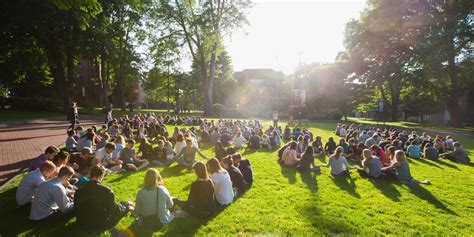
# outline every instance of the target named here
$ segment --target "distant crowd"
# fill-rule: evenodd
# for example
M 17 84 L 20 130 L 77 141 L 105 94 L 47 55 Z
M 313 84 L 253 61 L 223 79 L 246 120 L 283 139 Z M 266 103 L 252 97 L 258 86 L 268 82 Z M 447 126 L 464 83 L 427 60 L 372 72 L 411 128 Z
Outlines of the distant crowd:
M 432 138 L 425 134 L 400 132 L 393 128 L 379 128 L 353 124 L 349 125 L 339 124 L 335 130 L 337 144 L 332 136 L 323 144 L 321 136 L 315 136 L 306 128 L 278 126 L 278 117 L 274 116 L 273 125 L 265 129 L 258 120 L 211 120 L 198 117 L 148 113 L 112 118 L 111 109 L 104 109 L 106 115 L 104 124 L 100 126 L 82 127 L 78 120 L 77 109 L 73 103 L 69 116 L 71 127 L 67 130 L 66 147 L 61 150 L 53 146 L 48 147 L 43 154 L 34 159 L 29 168 L 29 172 L 22 180 L 17 190 L 16 200 L 19 207 L 29 213 L 29 219 L 36 222 L 52 221 L 76 215 L 78 224 L 86 228 L 101 229 L 111 228 L 127 213 L 132 212 L 136 219 L 126 231 L 116 231 L 119 236 L 148 235 L 177 218 L 184 218 L 189 215 L 201 218 L 209 217 L 226 207 L 252 187 L 254 179 L 252 166 L 249 160 L 242 157 L 241 149 L 260 150 L 278 150 L 278 159 L 282 166 L 293 167 L 302 172 L 318 172 L 321 167 L 329 167 L 331 175 L 348 175 L 351 169 L 357 170 L 363 177 L 388 178 L 410 183 L 419 182 L 412 177 L 406 157 L 436 160 L 442 158 L 462 163 L 470 162 L 468 155 L 462 146 L 450 136 Z M 137 192 L 135 201 L 115 202 L 114 192 L 101 182 L 108 173 L 136 172 L 147 168 L 143 183 L 143 188 Z M 174 198 L 166 188 L 160 172 L 151 166 L 169 166 L 176 162 L 179 167 L 195 172 L 196 180 L 192 183 L 187 199 Z M 199 150 L 201 145 L 214 146 L 215 157 L 208 157 Z M 329 155 L 328 163 L 316 165 L 314 158 Z M 206 163 L 196 160 L 196 154 L 205 159 Z M 350 166 L 347 160 L 355 161 L 359 166 Z M 166 126 L 175 126 L 171 134 Z

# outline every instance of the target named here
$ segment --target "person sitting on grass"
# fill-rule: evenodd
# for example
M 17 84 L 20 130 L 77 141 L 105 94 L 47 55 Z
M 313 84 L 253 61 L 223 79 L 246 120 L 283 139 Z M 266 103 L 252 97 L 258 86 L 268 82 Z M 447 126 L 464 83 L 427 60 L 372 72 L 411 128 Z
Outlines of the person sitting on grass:
M 297 143 L 296 149 L 295 149 L 298 154 L 302 154 L 306 149 L 307 145 L 305 144 L 305 140 L 303 136 L 300 135 L 298 138 Z
M 87 132 L 85 136 L 85 140 L 81 143 L 78 145 L 77 149 L 78 151 L 82 151 L 82 149 L 87 148 L 85 147 L 93 149 L 94 148 L 94 144 L 95 136 L 94 132 L 90 131 L 91 132 Z
M 75 138 L 74 139 L 75 131 L 72 129 L 67 131 L 68 138 L 66 140 L 66 150 L 70 152 L 75 152 L 77 150 L 77 146 L 78 144 Z
M 110 136 L 107 134 L 105 134 L 101 136 L 101 140 L 97 143 L 96 148 L 96 149 L 100 149 L 106 146 L 104 145 L 107 144 L 109 142 Z
M 315 172 L 319 171 L 319 167 L 317 167 L 314 163 L 314 151 L 312 146 L 307 146 L 305 151 L 302 155 L 301 159 L 298 164 L 297 163 L 296 169 L 301 172 L 307 172 L 312 171 L 310 172 Z
M 120 171 L 122 167 L 122 161 L 118 159 L 113 159 L 112 156 L 113 152 L 115 149 L 115 144 L 110 142 L 105 145 L 105 147 L 100 149 L 95 152 L 95 157 L 92 163 L 93 165 L 97 165 L 100 164 L 106 168 L 109 169 L 114 172 Z
M 213 183 L 209 177 L 207 169 L 205 164 L 199 161 L 192 166 L 197 177 L 197 180 L 192 183 L 187 201 L 185 201 L 178 199 L 174 199 L 174 202 L 179 206 L 187 213 L 196 217 L 201 218 L 206 218 L 210 216 L 214 211 L 216 202 L 214 196 L 215 189 Z
M 35 170 L 40 167 L 41 164 L 48 160 L 51 161 L 52 161 L 54 157 L 58 154 L 60 150 L 56 147 L 54 146 L 50 146 L 48 147 L 47 147 L 44 153 L 37 157 L 33 159 L 33 160 L 28 169 L 28 172 Z
M 406 160 L 404 151 L 402 150 L 397 150 L 395 153 L 395 159 L 393 163 L 390 166 L 382 168 L 382 171 L 386 173 L 389 177 L 394 176 L 395 176 L 396 180 L 404 182 L 413 183 L 418 183 L 418 181 L 412 178 L 410 170 L 408 161 Z
M 313 141 L 311 145 L 312 145 L 314 152 L 314 156 L 317 156 L 322 157 L 324 154 L 324 150 L 322 142 L 320 136 L 316 136 L 315 140 Z
M 233 138 L 233 141 L 235 149 L 240 149 L 244 147 L 244 145 L 247 141 L 243 136 L 241 132 L 240 131 L 236 133 L 238 134 Z
M 262 138 L 262 142 L 261 146 L 271 150 L 272 149 L 271 140 L 271 136 L 267 136 L 266 134 L 263 134 Z
M 407 148 L 406 153 L 408 157 L 418 159 L 421 157 L 421 149 L 419 145 L 417 145 L 416 140 L 413 140 L 409 146 Z
M 327 142 L 326 143 L 324 147 L 325 153 L 331 155 L 329 154 L 333 154 L 337 146 L 333 138 L 334 137 L 329 137 Z
M 299 156 L 296 150 L 297 147 L 297 143 L 293 141 L 289 145 L 284 151 L 282 155 L 282 160 L 284 165 L 292 167 L 296 165 L 300 160 Z
M 276 148 L 281 146 L 281 139 L 279 134 L 280 133 L 276 131 L 278 130 L 273 130 L 271 138 L 270 137 L 271 142 L 271 146 Z
M 371 152 L 373 156 L 377 156 L 380 160 L 381 163 L 383 167 L 390 165 L 392 162 L 386 153 L 380 146 L 376 145 L 372 145 L 370 148 Z
M 251 149 L 257 150 L 260 149 L 261 143 L 260 137 L 259 137 L 253 130 L 249 139 L 248 146 Z
M 145 168 L 148 167 L 150 163 L 145 159 L 139 159 L 136 154 L 135 147 L 134 149 L 135 142 L 133 139 L 129 139 L 128 141 L 127 139 L 127 146 L 120 151 L 119 155 L 119 159 L 123 162 L 122 166 L 127 170 L 137 171 Z
M 217 203 L 223 206 L 229 205 L 234 200 L 234 194 L 232 186 L 232 182 L 230 176 L 228 172 L 222 168 L 219 162 L 215 157 L 207 161 L 207 167 L 210 175 L 210 179 L 211 179 L 214 185 L 215 192 L 214 193 Z
M 426 159 L 435 160 L 435 161 L 438 160 L 439 156 L 439 151 L 434 147 L 432 143 L 431 144 L 430 142 L 425 145 L 424 154 L 424 155 Z
M 446 147 L 442 140 L 440 138 L 436 138 L 434 141 L 434 147 L 439 151 L 437 152 L 441 154 L 446 152 Z
M 175 216 L 171 209 L 174 205 L 173 201 L 169 192 L 164 185 L 163 180 L 158 170 L 151 168 L 146 171 L 143 187 L 137 194 L 136 197 L 134 214 L 137 218 L 128 229 L 125 233 L 132 232 L 136 236 L 151 236 L 153 232 L 162 228 L 164 224 L 169 224 L 175 217 Z
M 239 168 L 240 172 L 241 172 L 246 183 L 250 186 L 252 185 L 254 179 L 253 174 L 253 170 L 249 160 L 247 159 L 242 158 L 241 154 L 239 153 L 237 153 L 232 155 L 232 159 L 235 167 Z
M 153 156 L 153 149 L 152 145 L 148 140 L 146 137 L 143 137 L 140 142 L 139 149 L 138 148 L 140 155 L 141 153 L 141 158 L 148 160 L 151 164 L 151 162 L 153 159 L 152 154 Z
M 74 170 L 70 166 L 66 166 L 61 168 L 57 177 L 53 179 L 43 183 L 39 185 L 34 194 L 34 197 L 32 201 L 30 214 L 29 217 L 30 220 L 37 221 L 42 220 L 48 217 L 57 216 L 57 218 L 65 217 L 64 213 L 65 214 L 72 211 L 74 208 L 74 202 L 68 196 L 73 194 L 73 191 L 68 191 L 69 181 L 74 174 Z
M 114 159 L 118 159 L 119 158 L 119 154 L 121 150 L 125 147 L 125 140 L 124 136 L 120 135 L 116 136 L 114 141 L 115 145 L 115 149 L 112 154 L 112 158 Z
M 49 161 L 45 161 L 38 169 L 32 171 L 25 176 L 23 178 L 18 187 L 16 191 L 16 201 L 19 207 L 26 206 L 30 206 L 26 204 L 30 204 L 34 196 L 34 193 L 38 186 L 43 183 L 48 179 L 52 177 L 54 172 L 56 168 L 53 162 Z
M 379 143 L 379 137 L 377 133 L 374 133 L 371 137 L 366 140 L 364 144 L 368 147 L 371 147 L 373 145 L 378 145 Z
M 236 197 L 243 194 L 248 185 L 245 181 L 241 172 L 233 163 L 232 156 L 230 155 L 222 159 L 221 163 L 223 168 L 227 171 L 229 175 L 231 180 L 234 193 L 235 198 Z
M 449 152 L 441 154 L 440 157 L 449 159 L 450 160 L 459 163 L 466 163 L 464 164 L 470 163 L 470 159 L 467 153 L 464 148 L 463 148 L 459 142 L 455 142 L 453 146 L 454 147 L 454 151 Z
M 338 147 L 339 146 L 343 148 L 343 152 L 345 156 L 349 155 L 350 146 L 349 145 L 345 140 L 344 138 L 340 138 L 339 141 Z
M 330 156 L 327 164 L 321 164 L 317 166 L 329 167 L 330 168 L 330 172 L 333 176 L 337 176 L 348 175 L 351 173 L 349 171 L 352 167 L 348 163 L 346 159 L 343 155 L 343 148 L 340 146 L 338 146 L 333 154 Z
M 225 148 L 221 142 L 222 141 L 218 141 L 215 145 L 215 157 L 220 160 L 226 156 L 227 154 L 226 150 Z
M 361 135 L 360 135 L 358 139 L 359 141 L 360 142 L 361 142 L 365 144 L 365 143 L 370 137 L 367 133 L 367 131 L 363 131 Z
M 154 165 L 159 166 L 167 166 L 174 162 L 175 161 L 171 158 L 173 157 L 173 153 L 172 149 L 167 149 L 165 146 L 165 142 L 162 140 L 158 140 L 158 145 L 157 147 L 153 149 L 152 157 L 151 161 Z
M 358 168 L 359 173 L 363 176 L 373 177 L 375 178 L 379 177 L 382 173 L 382 165 L 380 160 L 379 157 L 372 155 L 371 150 L 367 149 L 364 149 L 362 153 L 363 155 L 363 159 L 361 163 L 362 167 L 363 168 Z
M 196 153 L 197 153 L 203 158 L 207 160 L 208 158 L 197 148 L 193 146 L 192 141 L 191 139 L 187 139 L 186 142 L 186 147 L 182 148 L 180 152 L 174 157 L 172 159 L 177 161 L 178 164 L 185 167 L 189 169 L 191 169 L 195 162 L 196 162 L 195 157 Z
M 129 201 L 118 203 L 115 202 L 115 196 L 112 189 L 102 184 L 101 183 L 106 173 L 106 169 L 103 166 L 97 165 L 90 168 L 90 180 L 81 187 L 76 193 L 74 198 L 75 210 L 75 216 L 76 214 L 78 224 L 83 228 L 92 229 L 107 229 L 114 226 L 116 223 L 130 211 L 133 210 L 133 203 Z
M 186 143 L 184 137 L 185 136 L 181 133 L 178 133 L 176 140 L 176 142 L 174 148 L 174 152 L 175 154 L 179 154 L 184 147 L 186 147 Z

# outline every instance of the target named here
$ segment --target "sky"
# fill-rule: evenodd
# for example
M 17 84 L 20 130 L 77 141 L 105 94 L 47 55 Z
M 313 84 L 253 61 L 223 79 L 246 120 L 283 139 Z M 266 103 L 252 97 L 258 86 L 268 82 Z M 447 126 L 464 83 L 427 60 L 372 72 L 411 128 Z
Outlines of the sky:
M 365 7 L 365 0 L 295 0 L 297 1 L 255 0 L 253 6 L 249 11 L 247 16 L 250 25 L 234 31 L 231 35 L 226 36 L 224 40 L 227 50 L 232 59 L 234 71 L 240 71 L 244 69 L 269 68 L 291 74 L 300 63 L 305 64 L 317 62 L 334 62 L 337 53 L 344 50 L 343 43 L 345 24 L 352 18 L 359 18 L 360 11 Z

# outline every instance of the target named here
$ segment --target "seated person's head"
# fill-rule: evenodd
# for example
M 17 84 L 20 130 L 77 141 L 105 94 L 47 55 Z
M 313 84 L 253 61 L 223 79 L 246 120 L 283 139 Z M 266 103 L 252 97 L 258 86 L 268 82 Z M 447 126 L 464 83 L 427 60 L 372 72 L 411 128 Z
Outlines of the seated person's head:
M 135 140 L 131 139 L 128 139 L 127 142 L 127 146 L 130 150 L 131 149 L 133 148 L 135 144 Z
M 193 165 L 193 167 L 194 171 L 197 177 L 200 179 L 206 180 L 209 179 L 209 178 L 206 165 L 203 163 L 199 161 Z
M 214 158 L 213 158 L 207 161 L 207 167 L 210 174 L 217 173 L 215 172 L 219 172 L 223 169 L 222 168 L 218 159 Z
M 60 167 L 67 164 L 69 157 L 69 153 L 64 151 L 60 151 L 53 159 L 53 163 L 58 167 Z
M 67 133 L 68 136 L 71 137 L 75 135 L 75 131 L 71 129 L 72 130 L 68 130 Z
M 83 148 L 83 149 L 80 154 L 80 156 L 82 159 L 86 159 L 90 157 L 92 153 L 92 149 L 88 147 L 87 147 Z
M 164 147 L 164 141 L 162 140 L 158 140 L 158 143 L 157 141 L 159 149 L 163 149 Z
M 457 148 L 461 147 L 461 144 L 458 142 L 456 142 L 453 144 L 455 148 Z
M 186 143 L 187 147 L 192 147 L 193 146 L 192 141 L 192 139 L 188 138 L 187 140 L 186 138 Z
M 144 188 L 150 190 L 151 190 L 159 186 L 160 186 L 164 185 L 162 177 L 159 172 L 159 171 L 153 168 L 149 168 L 146 173 L 144 179 Z
M 48 160 L 46 161 L 40 165 L 39 169 L 40 171 L 46 179 L 47 179 L 53 176 L 55 169 L 56 171 L 56 167 L 53 162 L 52 162 Z
M 46 155 L 47 160 L 51 160 L 58 154 L 60 150 L 55 146 L 50 146 L 46 148 L 45 153 L 45 157 Z
M 235 166 L 238 167 L 240 163 L 242 158 L 240 153 L 234 153 L 236 154 L 232 155 L 232 159 L 234 163 Z
M 222 167 L 225 169 L 227 169 L 233 165 L 232 155 L 231 157 L 230 155 L 225 157 L 221 160 Z
M 92 167 L 91 166 L 90 173 L 90 179 L 96 180 L 100 182 L 101 182 L 105 175 L 106 171 L 106 169 L 101 165 L 96 165 Z
M 111 154 L 115 149 L 116 147 L 114 143 L 110 142 L 108 142 L 105 146 L 105 148 L 104 148 L 107 154 Z
M 103 135 L 101 140 L 104 141 L 109 141 L 110 137 L 108 134 L 105 134 Z
M 58 177 L 59 178 L 61 179 L 61 183 L 64 185 L 68 185 L 70 183 L 68 183 L 70 179 L 74 174 L 74 171 L 72 167 L 68 166 L 64 166 L 59 170 Z

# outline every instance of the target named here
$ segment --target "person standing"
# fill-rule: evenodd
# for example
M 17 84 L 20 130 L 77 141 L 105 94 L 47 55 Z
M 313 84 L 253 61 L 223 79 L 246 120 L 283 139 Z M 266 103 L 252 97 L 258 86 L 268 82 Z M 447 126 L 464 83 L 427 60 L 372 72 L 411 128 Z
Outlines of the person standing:
M 113 119 L 112 114 L 113 107 L 112 103 L 109 103 L 109 105 L 104 107 L 103 111 L 106 116 L 105 119 L 105 124 L 109 125 L 109 124 L 112 120 Z
M 73 101 L 67 115 L 67 120 L 70 121 L 71 125 L 68 129 L 72 129 L 71 130 L 75 129 L 77 123 L 78 124 L 79 124 L 78 117 L 77 102 Z
M 274 128 L 278 127 L 278 119 L 279 121 L 278 116 L 278 112 L 276 111 L 275 110 L 272 117 L 273 119 L 273 127 L 276 127 Z

